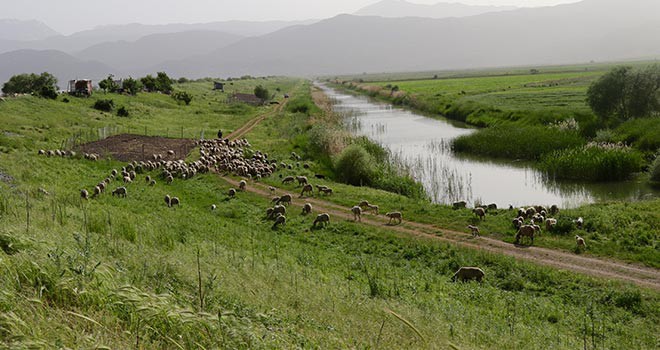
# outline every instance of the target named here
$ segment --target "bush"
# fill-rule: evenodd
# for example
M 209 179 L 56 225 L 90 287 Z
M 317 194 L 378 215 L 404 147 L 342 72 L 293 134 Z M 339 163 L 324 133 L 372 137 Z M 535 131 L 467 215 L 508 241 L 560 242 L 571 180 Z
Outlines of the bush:
M 95 102 L 93 106 L 94 109 L 102 111 L 109 112 L 114 108 L 114 101 L 110 99 L 100 99 Z
M 560 132 L 556 129 L 537 126 L 533 127 L 511 126 L 509 127 L 493 127 L 480 130 L 472 134 L 459 137 L 454 140 L 452 147 L 454 151 L 469 153 L 486 156 L 513 159 L 526 159 L 531 160 L 538 159 L 544 154 L 557 150 L 577 147 L 584 144 L 584 140 L 574 131 L 564 131 Z
M 658 149 L 660 149 L 660 117 L 656 117 L 652 118 L 642 118 L 626 121 L 614 130 L 617 135 L 615 141 L 622 141 L 627 143 L 642 151 L 653 153 Z
M 191 102 L 193 98 L 193 96 L 187 92 L 183 91 L 179 91 L 177 92 L 176 92 L 171 95 L 173 99 L 174 99 L 178 102 L 184 102 L 188 106 Z
M 8 94 L 33 94 L 44 98 L 55 99 L 57 98 L 57 79 L 50 73 L 45 72 L 39 75 L 33 74 L 21 74 L 12 76 L 9 81 L 8 81 L 3 85 L 2 92 Z
M 131 95 L 136 95 L 142 88 L 143 87 L 141 82 L 137 80 L 130 77 L 127 79 L 123 80 L 122 85 L 122 89 L 127 93 Z
M 376 174 L 376 164 L 373 158 L 361 145 L 354 144 L 345 148 L 337 158 L 335 164 L 335 173 L 340 181 L 353 185 L 371 185 Z
M 117 110 L 117 116 L 122 117 L 129 117 L 129 113 L 127 109 L 123 106 Z
M 622 180 L 628 178 L 632 173 L 640 171 L 644 162 L 641 153 L 626 147 L 620 147 L 610 144 L 604 145 L 589 145 L 582 147 L 562 150 L 551 153 L 544 157 L 541 162 L 541 167 L 550 174 L 560 179 L 567 179 L 593 181 L 601 181 Z
M 298 97 L 293 99 L 287 103 L 287 110 L 292 113 L 302 113 L 306 115 L 309 115 L 314 112 L 318 109 L 309 98 Z
M 259 85 L 255 87 L 254 91 L 254 95 L 263 100 L 268 100 L 270 96 L 268 89 L 267 89 L 261 85 Z
M 654 184 L 659 185 L 660 185 L 660 153 L 658 153 L 655 160 L 652 165 L 650 171 L 650 179 Z

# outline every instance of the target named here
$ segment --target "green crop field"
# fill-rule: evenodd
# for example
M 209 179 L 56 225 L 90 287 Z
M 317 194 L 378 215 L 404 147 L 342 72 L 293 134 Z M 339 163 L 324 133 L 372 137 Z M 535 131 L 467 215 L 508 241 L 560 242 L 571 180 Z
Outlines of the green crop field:
M 69 98 L 70 103 L 28 97 L 8 98 L 0 104 L 0 348 L 59 348 L 270 349 L 274 348 L 445 349 L 578 349 L 653 349 L 660 340 L 660 296 L 659 291 L 549 268 L 494 254 L 338 218 L 322 229 L 311 229 L 313 216 L 299 216 L 300 208 L 289 207 L 287 224 L 274 230 L 264 214 L 271 200 L 250 192 L 240 192 L 234 200 L 226 196 L 230 184 L 212 173 L 149 187 L 144 181 L 144 175 L 158 176 L 158 171 L 141 175 L 128 188 L 127 199 L 104 194 L 88 201 L 80 200 L 79 190 L 89 188 L 125 163 L 106 158 L 95 162 L 83 159 L 38 156 L 36 150 L 60 148 L 64 145 L 98 140 L 101 128 L 111 133 L 132 133 L 185 138 L 213 137 L 219 128 L 228 132 L 273 109 L 226 102 L 226 94 L 212 91 L 209 81 L 175 85 L 175 89 L 193 93 L 191 106 L 180 105 L 167 95 L 142 93 L 135 97 L 98 93 L 88 99 Z M 635 204 L 611 203 L 565 211 L 566 218 L 581 215 L 590 218 L 590 225 L 579 231 L 570 226 L 565 233 L 540 236 L 537 244 L 572 252 L 574 232 L 585 236 L 593 255 L 611 256 L 658 267 L 658 200 Z M 293 150 L 311 167 L 280 171 L 263 182 L 281 186 L 279 175 L 331 173 L 328 163 L 309 151 L 311 122 L 330 127 L 323 112 L 302 103 L 264 120 L 246 135 L 253 148 L 285 161 Z M 371 188 L 342 185 L 329 179 L 322 181 L 336 190 L 326 200 L 348 206 L 363 198 L 382 205 L 381 211 L 402 210 L 406 219 L 459 229 L 475 220 L 469 210 L 459 211 Z M 286 92 L 309 102 L 309 83 L 294 79 L 236 80 L 232 88 L 248 93 L 259 83 L 280 95 Z M 505 210 L 489 217 L 483 234 L 511 241 L 510 214 Z M 459 266 L 479 266 L 487 273 L 484 282 L 454 283 L 449 279 Z M 94 100 L 111 97 L 117 106 L 127 106 L 130 116 L 125 118 L 91 109 Z M 162 200 L 166 193 L 181 198 L 181 207 L 168 208 Z

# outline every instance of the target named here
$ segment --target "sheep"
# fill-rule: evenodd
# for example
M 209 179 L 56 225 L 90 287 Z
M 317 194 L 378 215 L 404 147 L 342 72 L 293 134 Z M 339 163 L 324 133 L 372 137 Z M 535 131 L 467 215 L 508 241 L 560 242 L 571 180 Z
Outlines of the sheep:
M 465 201 L 457 201 L 452 204 L 452 208 L 455 210 L 462 209 L 466 208 L 467 202 Z
M 536 213 L 536 209 L 534 207 L 530 207 L 525 210 L 526 217 L 529 218 L 535 215 Z
M 379 207 L 380 206 L 376 205 L 369 204 L 368 206 L 368 210 L 371 210 L 375 215 L 379 215 Z
M 479 208 L 475 208 L 471 211 L 481 220 L 485 220 L 486 216 L 485 210 L 483 208 L 477 207 Z
M 545 226 L 547 231 L 551 231 L 556 226 L 557 222 L 557 220 L 553 218 L 547 218 L 545 222 Z
M 239 183 L 239 190 L 241 191 L 245 191 L 247 183 L 245 180 L 241 180 Z
M 302 215 L 307 215 L 311 213 L 312 211 L 312 205 L 309 203 L 305 203 L 302 209 Z
M 584 223 L 584 219 L 581 217 L 579 217 L 574 221 L 578 229 L 582 229 Z
M 285 225 L 286 223 L 286 218 L 284 215 L 278 214 L 278 216 L 276 216 L 275 221 L 272 227 L 272 229 L 276 229 L 278 225 Z
M 87 200 L 89 197 L 89 192 L 85 189 L 84 189 L 80 191 L 81 198 Z
M 324 179 L 326 178 L 325 175 L 321 174 L 315 174 L 314 177 L 318 179 Z
M 44 155 L 47 153 L 42 149 L 41 149 L 38 151 L 38 155 Z
M 389 225 L 391 225 L 393 220 L 397 220 L 397 222 L 399 225 L 402 221 L 402 213 L 400 212 L 389 212 L 384 215 L 389 218 L 388 226 Z
M 268 215 L 269 218 L 273 218 L 275 216 L 279 214 L 284 215 L 286 215 L 286 207 L 282 205 L 276 205 L 272 208 L 272 211 L 270 215 Z
M 361 206 L 355 206 L 351 208 L 351 212 L 353 213 L 354 217 L 354 221 L 361 221 L 361 217 L 362 211 L 360 207 Z
M 170 175 L 166 177 L 166 182 L 169 186 L 173 181 L 173 179 L 174 179 L 172 175 Z
M 234 198 L 236 194 L 236 190 L 234 188 L 230 188 L 228 191 L 228 195 L 230 198 Z
M 284 204 L 291 204 L 292 198 L 293 197 L 289 194 L 284 194 L 286 195 L 282 195 L 276 203 L 277 204 L 283 203 Z
M 111 174 L 112 177 L 115 178 L 117 176 L 118 172 L 116 169 L 112 169 Z
M 310 184 L 305 184 L 302 189 L 300 196 L 302 198 L 306 192 L 313 196 L 313 186 Z
M 581 237 L 577 235 L 575 237 L 576 241 L 577 249 L 580 249 L 581 246 L 584 249 L 586 249 L 586 245 L 585 240 Z
M 172 197 L 170 201 L 170 207 L 172 207 L 176 205 L 180 205 L 180 201 L 178 197 Z
M 487 206 L 488 211 L 489 210 L 497 210 L 497 204 L 493 203 L 489 204 Z
M 517 217 L 519 218 L 514 218 L 512 221 L 514 228 L 518 229 L 522 226 L 524 222 L 521 217 Z
M 534 236 L 537 231 L 538 226 L 534 225 L 524 225 L 519 228 L 519 229 L 515 237 L 515 244 L 519 244 L 521 238 L 523 237 L 527 237 L 531 239 L 531 244 L 533 244 Z
M 526 210 L 523 208 L 519 208 L 518 211 L 518 212 L 517 216 L 519 217 L 523 217 L 523 219 L 526 215 Z
M 333 194 L 333 190 L 331 188 L 327 187 L 325 188 L 323 188 L 319 190 L 325 194 L 325 195 L 329 195 Z
M 212 204 L 211 207 L 211 211 L 215 211 L 217 208 L 216 204 Z
M 295 179 L 293 176 L 289 176 L 285 177 L 282 181 L 282 184 L 287 184 L 292 182 L 296 180 Z
M 166 194 L 164 198 L 164 200 L 167 206 L 170 207 L 171 207 L 171 198 L 169 194 Z
M 273 186 L 269 186 L 269 189 L 271 193 L 274 193 L 275 192 L 275 188 Z
M 541 214 L 537 213 L 532 217 L 531 222 L 534 224 L 542 223 L 544 222 L 544 218 Z
M 316 186 L 319 193 L 320 194 L 323 190 L 328 188 L 327 186 L 323 185 L 319 185 L 317 184 Z
M 149 186 L 155 186 L 156 185 L 156 181 L 155 180 L 151 180 L 149 184 Z
M 47 190 L 43 188 L 39 188 L 38 191 L 41 194 L 45 196 L 49 196 L 50 194 Z
M 267 218 L 271 218 L 272 214 L 273 216 L 274 209 L 272 208 L 268 208 L 266 211 L 266 216 Z
M 476 267 L 461 267 L 455 273 L 452 277 L 452 281 L 460 280 L 461 282 L 465 282 L 471 280 L 475 280 L 482 283 L 482 279 L 485 277 L 485 273 L 480 268 Z
M 313 227 L 316 227 L 317 223 L 321 225 L 322 226 L 329 224 L 330 220 L 330 215 L 327 213 L 321 213 L 323 214 L 318 214 L 313 223 Z
M 308 184 L 308 180 L 306 176 L 296 176 L 296 180 L 298 181 L 298 185 L 303 185 Z
M 117 195 L 119 197 L 124 197 L 124 199 L 127 195 L 127 188 L 122 186 L 115 189 L 112 193 L 113 196 Z
M 145 178 L 145 181 L 147 184 L 151 182 L 151 178 L 148 174 Z
M 273 198 L 272 196 L 271 203 L 277 203 L 280 199 L 280 197 L 278 196 L 274 196 Z
M 551 215 L 557 215 L 559 213 L 559 209 L 558 206 L 553 204 L 550 208 L 550 211 L 549 211 Z
M 169 156 L 173 156 L 175 155 L 175 151 L 173 150 L 168 150 L 167 153 Z
M 479 237 L 480 235 L 480 231 L 478 227 L 473 225 L 468 225 L 467 228 L 470 229 L 473 237 Z
M 131 177 L 129 176 L 124 176 L 123 178 L 123 182 L 126 184 L 131 183 L 132 181 Z
M 92 194 L 92 198 L 94 198 L 100 195 L 102 191 L 100 187 L 99 186 L 95 186 L 94 189 L 94 193 Z

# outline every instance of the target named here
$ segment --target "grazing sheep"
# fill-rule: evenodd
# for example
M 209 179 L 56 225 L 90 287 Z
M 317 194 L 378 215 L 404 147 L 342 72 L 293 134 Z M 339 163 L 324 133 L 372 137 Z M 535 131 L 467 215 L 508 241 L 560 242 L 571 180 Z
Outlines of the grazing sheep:
M 38 192 L 42 194 L 42 195 L 49 196 L 50 194 L 47 190 L 43 188 L 39 188 L 38 191 Z
M 126 184 L 131 183 L 132 181 L 131 177 L 129 176 L 124 176 L 123 178 L 123 182 Z
M 371 210 L 375 215 L 379 215 L 379 207 L 380 206 L 376 205 L 369 204 L 368 206 L 368 210 Z
M 315 176 L 314 174 L 315 178 L 320 179 L 324 179 L 326 178 L 325 175 L 321 174 L 315 174 Z
M 94 189 L 94 193 L 92 194 L 92 198 L 94 198 L 100 195 L 102 192 L 101 188 L 99 186 L 95 186 Z
M 119 197 L 124 197 L 124 199 L 127 195 L 127 188 L 122 186 L 115 189 L 112 193 L 113 196 L 117 195 Z
M 155 186 L 156 185 L 156 181 L 155 180 L 151 180 L 149 184 L 149 186 Z
M 306 191 L 308 194 L 313 196 L 313 186 L 310 184 L 305 184 L 302 189 L 300 196 L 302 198 L 304 195 Z
M 169 194 L 167 194 L 166 196 L 165 194 L 164 200 L 167 206 L 170 207 L 171 205 L 171 198 Z
M 172 197 L 170 201 L 170 207 L 172 207 L 176 205 L 180 205 L 180 201 L 178 197 Z
M 354 217 L 354 221 L 361 221 L 361 218 L 362 210 L 360 206 L 355 206 L 351 208 L 351 212 L 353 213 Z
M 467 202 L 465 201 L 457 201 L 452 204 L 452 208 L 455 210 L 461 209 L 465 209 L 467 204 Z
M 284 215 L 278 214 L 278 216 L 276 216 L 275 221 L 272 227 L 272 229 L 276 229 L 278 225 L 285 225 L 286 223 L 286 218 Z
M 524 217 L 522 218 L 526 217 L 526 210 L 524 208 L 520 208 L 519 207 L 517 216 L 520 217 Z
M 271 218 L 273 214 L 274 210 L 274 208 L 268 208 L 266 211 L 266 216 L 267 218 Z
M 368 201 L 366 200 L 362 200 L 358 205 L 359 207 L 364 208 L 369 206 L 370 205 Z
M 228 191 L 228 195 L 230 198 L 234 198 L 236 194 L 236 190 L 234 188 L 230 188 Z
M 547 231 L 551 231 L 556 226 L 557 222 L 557 220 L 553 218 L 547 218 L 545 222 L 545 226 Z
M 212 204 L 211 206 L 211 210 L 214 211 L 218 208 L 217 207 L 216 204 Z
M 41 148 L 38 152 L 38 155 L 45 155 L 46 152 L 42 149 Z
M 400 212 L 389 212 L 384 215 L 390 219 L 388 223 L 388 225 L 391 225 L 393 220 L 397 220 L 397 222 L 399 225 L 402 221 L 402 213 Z
M 173 156 L 175 155 L 175 151 L 173 150 L 168 150 L 167 153 L 169 156 Z
M 330 220 L 330 215 L 327 213 L 318 214 L 313 223 L 313 227 L 316 227 L 317 223 L 318 223 L 322 226 L 329 224 Z
M 289 176 L 285 177 L 282 181 L 282 184 L 287 184 L 292 182 L 296 180 L 295 179 L 293 176 Z
M 473 237 L 479 237 L 480 235 L 480 231 L 478 227 L 473 225 L 468 225 L 467 228 L 470 229 Z
M 275 205 L 272 209 L 271 207 L 272 211 L 271 214 L 267 217 L 272 218 L 274 218 L 272 217 L 279 215 L 277 214 L 286 215 L 286 207 L 282 205 Z
M 271 193 L 274 193 L 275 192 L 275 188 L 273 186 L 269 186 L 269 189 Z
M 298 185 L 303 185 L 308 184 L 308 180 L 306 176 L 296 176 L 296 180 L 298 181 Z
M 117 176 L 118 172 L 116 169 L 113 169 L 111 172 L 111 176 L 114 178 Z
M 239 190 L 241 191 L 245 191 L 247 183 L 245 180 L 241 180 L 239 183 Z
M 527 237 L 531 239 L 531 244 L 533 244 L 534 236 L 536 232 L 540 230 L 539 226 L 533 225 L 524 225 L 519 228 L 519 229 L 515 237 L 515 244 L 519 244 L 522 237 Z
M 521 217 L 517 217 L 519 218 L 514 218 L 512 221 L 514 228 L 518 229 L 523 225 L 524 221 Z
M 174 178 L 172 177 L 174 176 L 170 175 L 166 177 L 166 182 L 168 185 L 172 183 Z
M 578 217 L 575 221 L 575 223 L 578 229 L 582 229 L 584 223 L 584 219 L 582 217 Z
M 488 204 L 487 207 L 488 210 L 497 210 L 497 205 L 494 203 L 490 203 L 492 204 Z
M 325 194 L 325 195 L 329 195 L 333 194 L 333 190 L 331 188 L 327 187 L 326 188 L 322 188 L 319 190 Z
M 281 204 L 279 203 L 286 204 L 291 204 L 292 198 L 293 197 L 289 194 L 284 194 L 286 195 L 282 195 L 276 203 L 277 204 Z
M 319 185 L 317 184 L 316 186 L 319 193 L 320 194 L 323 190 L 328 188 L 327 186 L 323 185 Z
M 544 217 L 540 214 L 537 213 L 532 217 L 531 222 L 534 224 L 543 223 L 544 221 Z
M 302 209 L 302 215 L 307 215 L 311 213 L 312 211 L 312 205 L 309 203 L 305 203 Z
M 461 282 L 465 282 L 471 280 L 476 280 L 480 283 L 485 276 L 485 273 L 480 268 L 476 267 L 461 267 L 452 277 L 452 281 L 460 280 Z
M 586 245 L 585 240 L 581 237 L 577 235 L 575 236 L 577 247 L 577 249 L 581 249 L 580 248 L 586 249 Z
M 536 213 L 536 209 L 534 207 L 530 207 L 526 209 L 525 212 L 527 218 L 533 217 Z
M 486 216 L 486 213 L 484 209 L 479 207 L 477 208 L 475 208 L 471 211 L 481 220 L 485 220 Z
M 145 178 L 145 182 L 148 183 L 152 182 L 151 181 L 151 178 L 148 174 Z
M 272 197 L 271 202 L 272 203 L 277 203 L 280 199 L 280 197 L 278 196 L 274 196 L 276 197 Z
M 550 207 L 550 211 L 549 211 L 551 215 L 557 215 L 559 213 L 559 209 L 557 205 L 553 205 Z
M 86 189 L 82 189 L 84 190 L 81 190 L 80 194 L 82 199 L 83 199 L 87 200 L 89 197 L 89 193 Z

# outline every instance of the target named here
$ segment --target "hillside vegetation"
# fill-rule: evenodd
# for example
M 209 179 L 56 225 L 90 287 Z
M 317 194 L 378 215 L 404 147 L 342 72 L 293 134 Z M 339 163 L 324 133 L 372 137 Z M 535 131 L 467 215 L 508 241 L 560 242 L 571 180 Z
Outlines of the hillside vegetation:
M 290 207 L 286 224 L 274 230 L 264 216 L 270 200 L 244 191 L 231 200 L 226 195 L 230 185 L 213 172 L 150 187 L 143 181 L 146 174 L 157 178 L 157 172 L 139 175 L 125 199 L 108 194 L 86 201 L 80 199 L 80 189 L 92 186 L 125 163 L 106 158 L 97 161 L 36 155 L 38 149 L 64 148 L 119 132 L 187 138 L 213 138 L 219 128 L 226 134 L 273 108 L 227 103 L 223 94 L 211 90 L 211 82 L 192 82 L 173 86 L 194 95 L 190 106 L 179 104 L 168 95 L 140 93 L 136 96 L 96 93 L 90 99 L 49 100 L 26 96 L 0 102 L 0 341 L 7 348 L 226 348 L 237 349 L 296 348 L 486 348 L 499 349 L 532 348 L 575 349 L 586 344 L 590 348 L 652 348 L 658 343 L 660 299 L 657 291 L 543 267 L 424 238 L 415 238 L 387 229 L 334 218 L 326 229 L 311 229 L 313 216 L 298 215 L 300 208 Z M 309 133 L 337 121 L 310 104 L 309 84 L 294 79 L 273 78 L 234 81 L 236 91 L 251 92 L 257 84 L 301 99 L 259 124 L 246 136 L 252 144 L 251 151 L 260 150 L 286 162 L 292 150 L 311 166 L 278 173 L 264 182 L 281 185 L 280 175 L 325 173 L 332 177 L 334 156 L 346 143 L 314 154 Z M 606 204 L 566 211 L 565 215 L 591 215 L 593 226 L 585 226 L 589 248 L 602 255 L 630 246 L 620 254 L 657 266 L 658 201 L 635 204 Z M 382 210 L 403 209 L 407 218 L 459 228 L 471 222 L 469 210 L 459 211 L 379 190 L 338 184 L 329 179 L 324 182 L 336 190 L 327 200 L 352 205 L 364 198 L 382 205 Z M 450 277 L 461 266 L 480 266 L 487 273 L 483 283 L 452 283 Z M 91 108 L 97 99 L 110 99 L 129 110 L 130 117 L 120 117 Z M 511 219 L 507 212 L 490 217 L 482 230 L 495 235 Z M 542 237 L 559 249 L 570 249 L 572 237 L 558 235 Z M 181 206 L 170 209 L 162 202 L 166 193 L 181 198 Z M 633 237 L 643 230 L 648 233 L 645 239 Z M 513 235 L 507 230 L 502 239 L 511 240 Z

